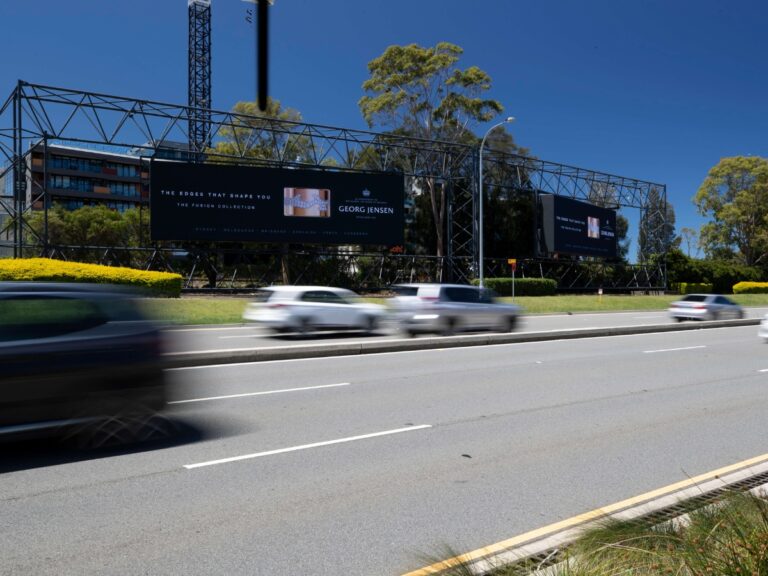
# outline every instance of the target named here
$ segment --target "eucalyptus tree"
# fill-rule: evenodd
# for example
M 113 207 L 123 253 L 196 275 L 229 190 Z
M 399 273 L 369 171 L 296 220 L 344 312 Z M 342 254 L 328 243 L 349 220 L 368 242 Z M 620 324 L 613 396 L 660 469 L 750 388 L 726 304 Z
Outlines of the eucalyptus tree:
M 758 264 L 764 267 L 768 264 L 768 158 L 736 156 L 721 159 L 717 165 L 710 169 L 704 181 L 693 198 L 700 214 L 712 218 L 700 229 L 700 243 L 708 257 L 734 257 L 749 266 Z
M 463 53 L 462 47 L 446 42 L 441 42 L 432 47 L 423 47 L 415 44 L 389 46 L 383 54 L 368 63 L 370 77 L 361 85 L 366 94 L 357 102 L 362 114 L 371 129 L 376 127 L 398 134 L 431 141 L 441 141 L 474 145 L 479 141 L 473 131 L 476 125 L 493 119 L 504 109 L 498 100 L 484 98 L 483 94 L 491 88 L 491 77 L 477 66 L 462 69 L 457 65 Z M 423 166 L 423 173 L 413 187 L 427 195 L 433 221 L 437 256 L 446 255 L 446 226 L 449 198 L 446 180 L 440 177 L 448 170 L 445 156 L 435 155 L 432 161 Z M 404 169 L 416 171 L 417 167 L 408 165 L 409 157 L 403 154 Z

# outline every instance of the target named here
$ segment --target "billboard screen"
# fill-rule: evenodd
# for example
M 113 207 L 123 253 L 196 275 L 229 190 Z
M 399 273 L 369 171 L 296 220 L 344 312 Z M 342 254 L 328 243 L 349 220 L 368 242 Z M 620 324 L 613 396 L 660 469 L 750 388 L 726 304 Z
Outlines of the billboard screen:
M 540 201 L 545 251 L 550 254 L 558 253 L 609 258 L 615 258 L 617 254 L 616 221 L 616 211 L 562 196 L 551 194 L 541 194 Z
M 336 172 L 312 170 L 190 163 L 153 160 L 150 169 L 151 240 L 189 241 L 193 240 L 343 244 L 401 245 L 404 237 L 404 179 L 401 174 Z

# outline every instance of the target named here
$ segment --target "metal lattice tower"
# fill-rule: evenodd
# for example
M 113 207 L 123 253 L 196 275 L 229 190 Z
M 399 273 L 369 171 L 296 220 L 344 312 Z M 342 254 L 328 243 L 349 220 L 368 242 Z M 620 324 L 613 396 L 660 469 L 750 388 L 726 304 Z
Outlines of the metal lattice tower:
M 188 72 L 188 104 L 191 109 L 189 117 L 189 145 L 196 158 L 200 159 L 205 150 L 210 147 L 211 137 L 211 0 L 188 0 L 189 29 Z

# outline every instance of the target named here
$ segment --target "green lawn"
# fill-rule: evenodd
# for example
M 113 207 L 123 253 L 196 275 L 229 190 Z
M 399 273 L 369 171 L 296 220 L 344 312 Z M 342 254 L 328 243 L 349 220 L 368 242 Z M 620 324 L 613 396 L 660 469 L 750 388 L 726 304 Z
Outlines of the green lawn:
M 665 310 L 671 302 L 680 297 L 675 295 L 655 296 L 631 295 L 562 295 L 539 297 L 515 297 L 514 302 L 522 307 L 526 314 L 644 310 Z M 193 296 L 176 299 L 148 299 L 145 303 L 148 312 L 155 318 L 163 322 L 182 324 L 220 324 L 239 323 L 249 298 L 224 296 L 208 297 Z M 744 306 L 768 306 L 768 294 L 732 295 L 733 300 Z M 387 303 L 384 298 L 365 298 L 372 302 Z M 502 298 L 509 303 L 512 298 Z

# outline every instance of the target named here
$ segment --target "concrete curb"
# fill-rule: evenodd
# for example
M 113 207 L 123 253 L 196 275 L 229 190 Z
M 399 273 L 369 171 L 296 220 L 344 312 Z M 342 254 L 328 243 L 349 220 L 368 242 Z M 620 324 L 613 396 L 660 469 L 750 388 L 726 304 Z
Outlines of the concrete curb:
M 173 368 L 294 359 L 301 359 L 418 350 L 445 349 L 458 347 L 481 346 L 558 340 L 681 331 L 759 325 L 761 319 L 740 319 L 669 324 L 596 328 L 501 334 L 477 334 L 442 337 L 426 337 L 366 342 L 321 344 L 303 344 L 290 346 L 219 351 L 187 352 L 170 353 L 165 355 L 166 367 Z

